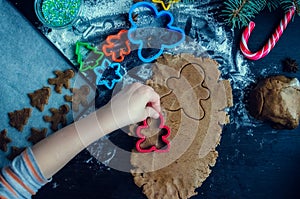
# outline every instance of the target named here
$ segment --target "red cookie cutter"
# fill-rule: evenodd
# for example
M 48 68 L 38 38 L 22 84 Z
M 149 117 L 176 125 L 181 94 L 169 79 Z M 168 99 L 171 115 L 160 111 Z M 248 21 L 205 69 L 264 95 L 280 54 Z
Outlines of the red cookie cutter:
M 122 30 L 116 35 L 109 35 L 106 39 L 106 44 L 105 44 L 102 46 L 102 50 L 106 57 L 111 57 L 114 62 L 122 62 L 124 59 L 126 55 L 130 54 L 131 50 L 130 46 L 130 42 L 127 36 L 127 30 Z M 115 52 L 116 47 L 119 47 L 118 52 L 118 56 L 117 54 L 116 50 Z
M 161 113 L 159 115 L 160 122 L 159 129 L 165 129 L 167 132 L 167 134 L 162 136 L 161 138 L 162 140 L 166 145 L 167 146 L 162 149 L 159 149 L 154 145 L 149 148 L 145 149 L 141 148 L 141 143 L 142 143 L 146 140 L 146 136 L 144 136 L 141 132 L 141 130 L 149 128 L 149 126 L 146 118 L 143 122 L 143 125 L 138 126 L 137 130 L 136 128 L 136 133 L 139 138 L 140 138 L 136 143 L 136 150 L 139 152 L 144 153 L 157 152 L 159 153 L 168 152 L 170 148 L 170 143 L 167 139 L 170 135 L 171 132 L 169 127 L 165 125 L 164 124 L 164 119 Z

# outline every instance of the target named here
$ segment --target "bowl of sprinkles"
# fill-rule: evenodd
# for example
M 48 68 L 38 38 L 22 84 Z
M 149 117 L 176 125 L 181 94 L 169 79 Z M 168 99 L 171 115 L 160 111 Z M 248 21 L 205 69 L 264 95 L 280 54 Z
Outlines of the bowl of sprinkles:
M 77 18 L 80 12 L 81 8 L 82 0 L 35 0 L 35 11 L 38 18 L 45 26 L 52 28 L 64 28 L 70 26 Z

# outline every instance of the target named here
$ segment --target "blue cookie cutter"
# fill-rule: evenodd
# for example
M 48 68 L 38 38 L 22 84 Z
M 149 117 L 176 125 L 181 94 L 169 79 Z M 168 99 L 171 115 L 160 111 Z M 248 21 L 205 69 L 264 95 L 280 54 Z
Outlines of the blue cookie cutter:
M 121 64 L 119 63 L 111 63 L 108 59 L 104 59 L 101 65 L 95 68 L 94 69 L 94 73 L 95 73 L 97 77 L 96 80 L 96 85 L 105 85 L 108 89 L 112 90 L 116 83 L 117 83 L 121 81 L 123 76 L 120 71 L 121 71 Z M 117 78 L 110 80 L 104 79 L 103 77 L 103 73 L 106 68 L 107 70 L 107 67 L 111 68 L 115 70 L 115 74 L 117 77 Z
M 173 15 L 170 12 L 166 11 L 160 11 L 159 13 L 154 4 L 146 2 L 140 2 L 135 4 L 130 8 L 129 15 L 129 20 L 132 26 L 131 27 L 128 32 L 128 37 L 130 41 L 134 44 L 138 44 L 139 46 L 138 51 L 138 55 L 141 61 L 146 62 L 151 62 L 158 58 L 163 52 L 164 48 L 173 48 L 175 47 L 185 40 L 185 34 L 183 30 L 179 28 L 172 26 L 174 19 Z M 162 16 L 168 16 L 170 20 L 166 27 L 170 30 L 174 31 L 179 32 L 182 36 L 181 40 L 173 44 L 168 45 L 164 44 L 161 45 L 160 51 L 153 56 L 149 58 L 144 58 L 142 54 L 143 44 L 143 40 L 134 40 L 131 36 L 132 32 L 133 32 L 138 28 L 133 18 L 133 11 L 139 7 L 145 7 L 150 9 L 154 14 L 155 18 L 158 18 Z

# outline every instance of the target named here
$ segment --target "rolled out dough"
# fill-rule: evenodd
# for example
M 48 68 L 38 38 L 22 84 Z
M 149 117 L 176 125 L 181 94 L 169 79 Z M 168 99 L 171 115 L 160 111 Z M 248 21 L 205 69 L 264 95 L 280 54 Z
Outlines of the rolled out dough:
M 209 175 L 211 171 L 210 167 L 215 165 L 218 154 L 216 147 L 219 143 L 221 138 L 222 126 L 229 122 L 229 118 L 224 108 L 232 106 L 232 92 L 229 80 L 219 80 L 220 73 L 217 62 L 208 58 L 197 58 L 192 55 L 186 54 L 182 54 L 173 56 L 165 54 L 152 65 L 153 74 L 152 78 L 146 82 L 161 96 L 162 112 L 164 116 L 166 125 L 170 127 L 171 131 L 170 142 L 170 151 L 166 153 L 139 153 L 134 150 L 131 156 L 131 163 L 134 168 L 131 172 L 134 178 L 135 184 L 143 189 L 143 193 L 150 199 L 180 199 L 189 198 L 196 194 L 195 189 L 199 187 Z M 137 124 L 130 127 L 132 135 L 134 134 Z

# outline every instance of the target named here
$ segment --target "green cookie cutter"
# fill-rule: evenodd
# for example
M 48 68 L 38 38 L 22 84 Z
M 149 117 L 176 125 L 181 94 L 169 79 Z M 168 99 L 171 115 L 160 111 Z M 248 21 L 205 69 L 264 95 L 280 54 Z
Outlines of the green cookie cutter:
M 99 66 L 100 62 L 103 58 L 104 57 L 104 53 L 100 51 L 95 47 L 91 46 L 89 43 L 77 41 L 76 44 L 76 48 L 75 53 L 77 56 L 77 63 L 80 65 L 79 70 L 79 71 L 83 72 L 91 69 L 91 70 Z M 97 59 L 95 60 L 93 65 L 89 65 L 85 66 L 85 63 L 82 58 L 82 54 L 80 53 L 80 49 L 83 47 L 91 51 L 96 55 L 98 55 Z

